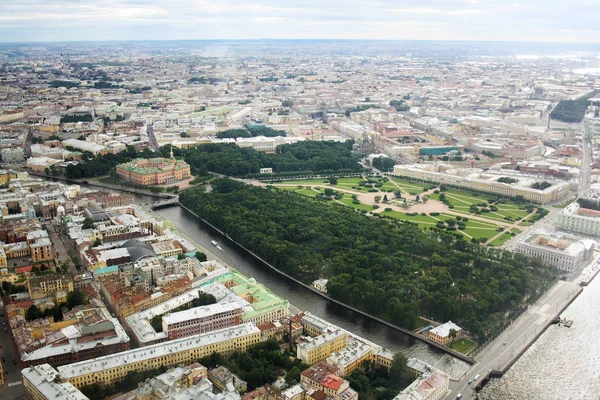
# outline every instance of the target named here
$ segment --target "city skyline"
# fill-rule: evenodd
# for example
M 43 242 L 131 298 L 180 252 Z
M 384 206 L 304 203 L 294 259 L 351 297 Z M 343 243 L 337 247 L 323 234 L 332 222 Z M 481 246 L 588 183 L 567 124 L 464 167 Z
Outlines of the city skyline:
M 557 2 L 548 10 L 541 1 L 523 3 L 508 1 L 494 2 L 482 0 L 417 2 L 412 0 L 399 2 L 387 1 L 368 3 L 357 0 L 345 2 L 288 1 L 283 5 L 271 0 L 252 1 L 236 0 L 222 2 L 178 0 L 113 0 L 75 4 L 61 0 L 19 0 L 0 6 L 0 32 L 3 42 L 149 40 L 258 39 L 372 39 L 417 40 L 503 41 L 600 43 L 596 22 L 600 16 L 592 1 Z

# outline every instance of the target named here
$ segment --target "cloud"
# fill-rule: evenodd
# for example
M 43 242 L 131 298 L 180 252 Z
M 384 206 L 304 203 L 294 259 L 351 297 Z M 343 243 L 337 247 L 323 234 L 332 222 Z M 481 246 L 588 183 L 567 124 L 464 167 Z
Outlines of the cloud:
M 556 41 L 600 42 L 599 29 L 600 9 L 594 0 L 555 0 L 550 8 L 546 0 L 530 0 L 523 2 L 499 0 L 355 0 L 86 0 L 5 0 L 0 5 L 0 41 L 94 40 L 229 39 L 280 38 L 357 38 L 447 40 Z

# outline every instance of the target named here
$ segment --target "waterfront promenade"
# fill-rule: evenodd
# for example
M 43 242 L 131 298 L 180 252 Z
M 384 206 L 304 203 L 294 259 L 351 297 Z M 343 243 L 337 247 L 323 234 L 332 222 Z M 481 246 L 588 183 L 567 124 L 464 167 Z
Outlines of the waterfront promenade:
M 474 357 L 476 361 L 463 376 L 450 382 L 450 391 L 446 399 L 455 399 L 460 392 L 463 399 L 476 399 L 476 387 L 486 381 L 489 376 L 499 376 L 506 372 L 510 367 L 537 339 L 552 323 L 552 319 L 563 312 L 579 294 L 583 289 L 578 283 L 582 281 L 591 281 L 599 271 L 600 259 L 600 252 L 596 252 L 593 262 L 581 272 L 570 277 L 566 281 L 558 280 L 535 304 L 531 306 L 508 327 L 503 333 L 486 345 L 482 351 Z M 469 380 L 478 375 L 478 380 L 469 384 Z M 558 329 L 570 329 L 565 326 Z M 579 321 L 574 321 L 575 325 Z

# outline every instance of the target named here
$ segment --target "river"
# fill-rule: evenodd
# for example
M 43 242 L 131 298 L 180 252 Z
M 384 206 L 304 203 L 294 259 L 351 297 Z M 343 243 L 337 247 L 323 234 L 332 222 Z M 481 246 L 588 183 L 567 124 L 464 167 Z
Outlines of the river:
M 538 399 L 550 400 L 567 399 L 579 400 L 600 399 L 600 341 L 597 336 L 600 331 L 600 317 L 598 309 L 600 302 L 600 277 L 596 277 L 583 291 L 579 297 L 566 309 L 561 316 L 575 321 L 571 328 L 561 327 L 553 325 L 534 343 L 503 377 L 491 380 L 479 394 L 479 398 L 485 400 L 515 400 Z

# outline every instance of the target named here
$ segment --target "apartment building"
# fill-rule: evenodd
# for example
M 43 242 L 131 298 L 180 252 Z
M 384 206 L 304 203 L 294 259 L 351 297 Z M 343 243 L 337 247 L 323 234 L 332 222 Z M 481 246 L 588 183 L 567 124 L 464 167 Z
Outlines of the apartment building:
M 53 334 L 47 336 L 46 340 L 51 343 L 27 353 L 22 354 L 21 358 L 24 367 L 28 367 L 43 364 L 49 364 L 55 367 L 124 351 L 129 350 L 129 338 L 116 318 L 111 319 L 95 324 L 84 326 L 71 325 Z
M 349 375 L 365 361 L 373 359 L 373 348 L 366 344 L 353 340 L 349 340 L 346 347 L 330 355 L 327 359 L 328 364 L 335 366 L 339 369 L 339 376 L 345 376 Z
M 323 334 L 327 328 L 331 326 L 328 322 L 314 316 L 309 313 L 305 313 L 301 318 L 300 322 L 304 330 L 304 333 L 311 336 L 317 336 Z
M 27 282 L 29 294 L 31 299 L 38 299 L 53 295 L 57 292 L 61 291 L 67 293 L 67 294 L 74 291 L 74 286 L 72 277 L 65 275 L 45 275 L 47 276 L 29 278 Z
M 354 390 L 350 387 L 348 381 L 339 376 L 339 369 L 336 367 L 323 362 L 322 362 L 310 367 L 301 373 L 300 382 L 302 386 L 316 390 L 321 391 L 334 400 L 342 399 L 347 400 L 358 398 L 358 396 Z
M 316 337 L 304 337 L 302 342 L 297 345 L 297 358 L 310 365 L 312 365 L 320 361 L 327 359 L 331 354 L 339 351 L 346 347 L 348 340 L 348 335 L 340 329 L 327 329 L 325 333 Z
M 422 400 L 439 400 L 446 397 L 449 387 L 449 375 L 439 371 L 433 373 L 428 375 L 424 375 L 418 378 L 414 381 L 394 398 L 394 400 L 413 400 L 417 399 Z
M 167 315 L 162 318 L 163 333 L 165 331 L 170 340 L 208 332 L 225 328 L 241 324 L 243 312 L 242 307 L 236 303 L 217 303 L 207 306 L 197 307 Z
M 116 172 L 120 178 L 141 185 L 148 185 L 163 184 L 177 181 L 191 177 L 189 164 L 181 160 L 161 158 L 154 158 L 152 159 L 137 159 L 127 163 L 117 165 Z
M 47 364 L 26 368 L 21 371 L 24 390 L 24 398 L 27 400 L 35 400 L 58 399 L 63 398 L 71 400 L 90 400 L 69 382 L 60 382 L 60 375 L 53 367 Z
M 102 385 L 109 385 L 124 378 L 131 371 L 142 371 L 163 366 L 168 367 L 185 364 L 190 364 L 203 357 L 216 352 L 224 355 L 228 355 L 236 351 L 245 352 L 251 346 L 260 341 L 260 331 L 252 324 L 241 325 L 207 333 L 114 354 L 59 367 L 58 370 L 63 382 L 70 382 L 77 388 L 96 383 Z
M 243 322 L 252 322 L 258 325 L 265 323 L 283 319 L 289 315 L 289 302 L 272 293 L 268 288 L 258 282 L 253 278 L 247 278 L 236 271 L 232 270 L 206 282 L 206 284 L 201 286 L 203 292 L 211 294 L 216 298 L 218 302 L 237 302 L 244 308 Z

